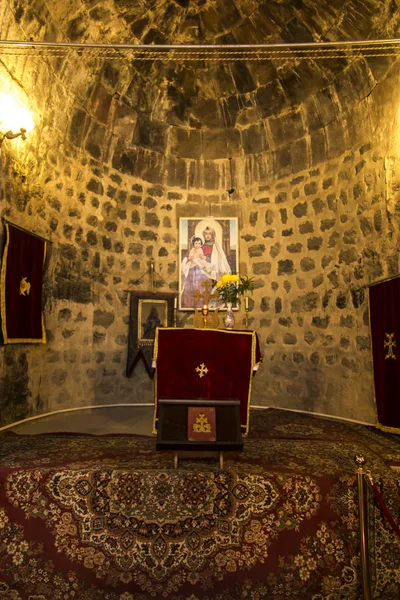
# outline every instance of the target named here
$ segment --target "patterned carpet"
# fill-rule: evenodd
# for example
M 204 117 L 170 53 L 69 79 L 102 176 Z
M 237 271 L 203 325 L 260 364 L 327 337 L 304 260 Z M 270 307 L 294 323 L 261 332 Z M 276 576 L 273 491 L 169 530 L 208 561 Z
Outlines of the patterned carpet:
M 63 434 L 28 436 L 5 433 L 0 436 L 0 599 L 21 600 L 262 600 L 267 599 L 354 600 L 362 598 L 358 551 L 358 520 L 354 455 L 362 453 L 396 522 L 400 522 L 400 476 L 389 468 L 400 463 L 400 439 L 372 428 L 271 409 L 252 413 L 250 431 L 243 453 L 227 454 L 222 472 L 215 461 L 181 461 L 179 470 L 172 469 L 172 454 L 155 452 L 155 439 L 137 436 L 98 436 Z M 371 500 L 370 525 L 374 599 L 393 600 L 400 598 L 400 541 Z

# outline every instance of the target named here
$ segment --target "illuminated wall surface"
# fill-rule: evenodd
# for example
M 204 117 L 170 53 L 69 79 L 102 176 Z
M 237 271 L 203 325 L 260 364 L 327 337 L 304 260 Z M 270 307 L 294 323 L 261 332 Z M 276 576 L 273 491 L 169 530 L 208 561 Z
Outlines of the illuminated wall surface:
M 398 36 L 400 6 L 387 0 L 316 0 L 268 2 L 167 0 L 143 3 L 111 0 L 56 3 L 50 15 L 46 5 L 26 0 L 1 7 L 0 39 L 7 40 L 110 44 L 108 49 L 0 46 L 0 92 L 10 94 L 31 113 L 34 129 L 21 123 L 6 125 L 4 96 L 0 96 L 1 131 L 22 127 L 29 129 L 25 139 L 3 139 L 0 158 L 0 215 L 51 240 L 44 283 L 44 312 L 48 344 L 1 346 L 0 351 L 0 426 L 49 411 L 95 405 L 153 402 L 153 383 L 140 363 L 130 379 L 125 377 L 129 307 L 127 288 L 149 290 L 150 280 L 145 274 L 151 258 L 163 281 L 159 291 L 178 291 L 178 217 L 238 217 L 240 272 L 255 278 L 256 288 L 249 302 L 250 327 L 258 332 L 264 359 L 254 383 L 252 404 L 297 409 L 374 423 L 375 415 L 368 306 L 368 284 L 399 274 L 399 61 L 397 45 L 334 46 L 305 52 L 286 44 L 390 39 Z M 128 44 L 285 44 L 274 51 L 202 55 L 183 53 L 139 54 L 111 45 Z M 181 324 L 191 326 L 192 313 L 181 313 Z M 236 318 L 242 326 L 243 311 Z

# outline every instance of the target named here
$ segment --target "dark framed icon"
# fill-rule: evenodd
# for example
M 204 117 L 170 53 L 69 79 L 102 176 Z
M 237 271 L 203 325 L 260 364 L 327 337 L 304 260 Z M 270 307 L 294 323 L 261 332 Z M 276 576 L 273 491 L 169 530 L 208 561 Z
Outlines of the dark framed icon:
M 128 341 L 128 348 L 126 370 L 126 376 L 130 377 L 137 363 L 141 360 L 143 361 L 147 372 L 151 380 L 154 376 L 154 370 L 152 367 L 152 361 L 154 341 L 157 327 L 172 327 L 174 319 L 174 302 L 177 294 L 169 293 L 131 291 L 130 294 L 130 307 Z

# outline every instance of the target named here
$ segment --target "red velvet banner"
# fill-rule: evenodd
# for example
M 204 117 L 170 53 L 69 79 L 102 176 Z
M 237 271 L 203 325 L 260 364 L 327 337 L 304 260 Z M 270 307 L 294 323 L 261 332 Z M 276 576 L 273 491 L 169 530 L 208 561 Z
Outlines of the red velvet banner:
M 43 269 L 46 247 L 46 242 L 40 238 L 6 223 L 7 239 L 3 255 L 1 274 L 1 313 L 3 340 L 5 344 L 14 343 L 45 343 L 46 340 L 42 314 L 42 283 Z
M 256 333 L 251 331 L 233 331 L 198 329 L 158 328 L 156 336 L 154 350 L 154 360 L 156 361 L 155 416 L 154 428 L 157 428 L 159 398 L 174 399 L 194 399 L 199 398 L 217 400 L 238 398 L 241 404 L 241 423 L 244 434 L 248 432 L 248 423 L 253 371 L 261 359 L 259 344 Z
M 376 404 L 378 416 L 378 427 L 384 430 L 400 433 L 400 404 L 399 400 L 400 392 L 400 278 L 395 279 L 372 286 L 369 290 L 371 331 Z

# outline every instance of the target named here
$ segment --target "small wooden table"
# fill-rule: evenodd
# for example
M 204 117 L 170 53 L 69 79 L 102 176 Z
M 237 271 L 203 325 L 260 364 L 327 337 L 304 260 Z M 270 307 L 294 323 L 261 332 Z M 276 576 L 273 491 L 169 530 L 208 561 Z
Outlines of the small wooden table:
M 156 450 L 174 450 L 174 468 L 178 467 L 178 458 L 207 458 L 219 456 L 220 469 L 223 469 L 223 451 L 243 451 L 243 441 L 240 420 L 240 403 L 239 399 L 219 400 L 193 399 L 159 399 L 159 417 L 156 444 Z M 216 432 L 215 441 L 188 440 L 188 416 L 190 407 L 211 407 L 215 408 Z

